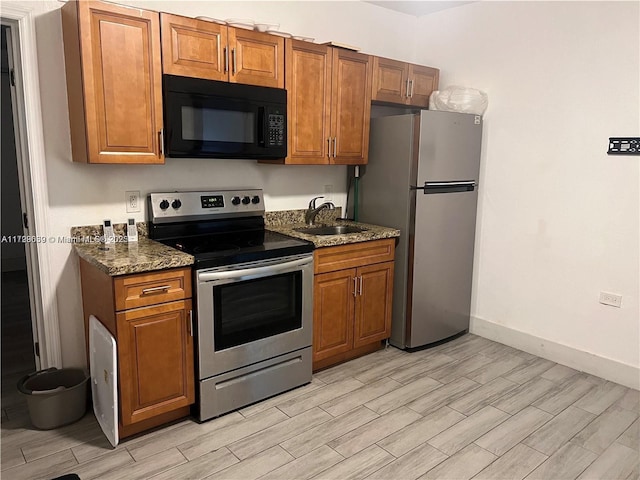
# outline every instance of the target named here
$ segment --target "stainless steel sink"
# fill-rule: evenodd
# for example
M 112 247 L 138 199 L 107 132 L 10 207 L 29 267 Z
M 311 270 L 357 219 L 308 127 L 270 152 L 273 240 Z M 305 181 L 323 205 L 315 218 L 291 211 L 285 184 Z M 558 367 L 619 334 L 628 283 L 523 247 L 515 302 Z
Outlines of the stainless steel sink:
M 333 225 L 331 226 L 314 226 L 294 229 L 301 233 L 313 235 L 339 235 L 344 234 L 361 233 L 367 230 L 356 226 L 348 225 Z

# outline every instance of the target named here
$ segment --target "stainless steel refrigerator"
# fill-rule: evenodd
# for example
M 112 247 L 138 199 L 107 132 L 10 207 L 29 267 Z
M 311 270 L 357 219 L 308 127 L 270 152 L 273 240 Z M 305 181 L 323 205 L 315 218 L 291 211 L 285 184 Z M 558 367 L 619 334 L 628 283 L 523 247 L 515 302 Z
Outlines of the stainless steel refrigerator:
M 369 161 L 360 178 L 359 221 L 399 228 L 401 232 L 395 262 L 392 330 L 390 343 L 400 348 L 417 348 L 447 339 L 468 330 L 469 326 L 475 235 L 479 169 L 481 149 L 482 119 L 476 115 L 424 110 L 417 114 L 380 117 L 371 119 Z

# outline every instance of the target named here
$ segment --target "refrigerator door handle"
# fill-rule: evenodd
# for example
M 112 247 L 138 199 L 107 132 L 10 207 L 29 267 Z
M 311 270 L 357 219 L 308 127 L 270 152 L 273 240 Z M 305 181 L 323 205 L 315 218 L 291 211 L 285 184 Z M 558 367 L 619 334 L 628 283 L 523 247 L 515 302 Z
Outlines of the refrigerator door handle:
M 439 182 L 425 182 L 423 187 L 413 186 L 410 187 L 411 190 L 423 190 L 424 194 L 452 193 L 459 192 L 467 192 L 474 191 L 477 186 L 477 182 L 472 180 L 470 181 L 461 181 Z

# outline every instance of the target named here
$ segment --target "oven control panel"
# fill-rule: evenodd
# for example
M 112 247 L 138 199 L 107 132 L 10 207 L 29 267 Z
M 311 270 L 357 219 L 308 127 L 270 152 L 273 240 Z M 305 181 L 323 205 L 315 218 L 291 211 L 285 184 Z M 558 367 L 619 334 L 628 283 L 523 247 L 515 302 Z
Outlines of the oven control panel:
M 224 207 L 224 195 L 202 195 L 201 198 L 201 205 L 203 209 L 212 208 L 220 208 Z
M 206 191 L 183 191 L 150 193 L 147 198 L 148 214 L 150 222 L 158 223 L 210 219 L 218 219 L 247 216 L 262 216 L 265 210 L 263 193 L 262 189 L 243 189 L 241 190 Z

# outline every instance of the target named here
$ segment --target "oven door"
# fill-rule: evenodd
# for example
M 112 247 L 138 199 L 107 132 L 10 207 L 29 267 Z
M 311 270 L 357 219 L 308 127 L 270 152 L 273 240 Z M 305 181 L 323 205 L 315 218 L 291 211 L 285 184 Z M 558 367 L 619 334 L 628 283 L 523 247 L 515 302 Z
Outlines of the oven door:
M 199 374 L 201 380 L 303 348 L 311 346 L 312 341 L 313 293 L 313 254 L 307 254 L 227 266 L 204 270 L 197 272 L 197 327 Z

